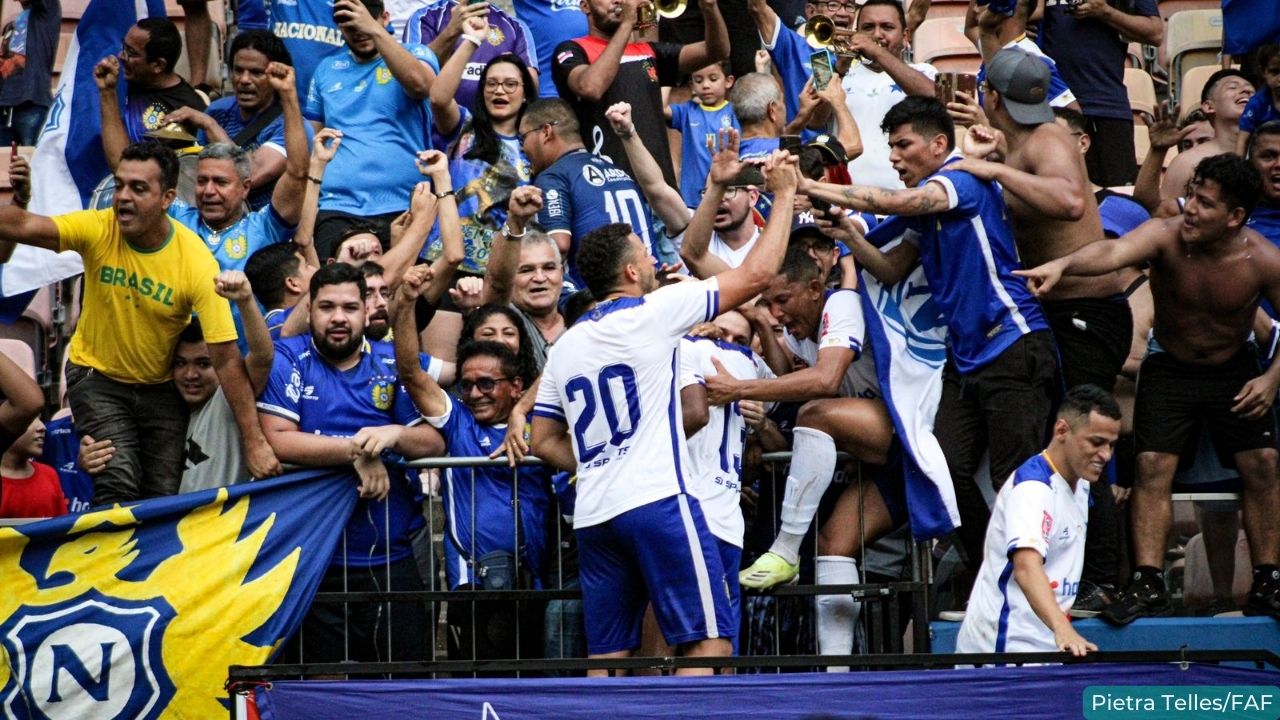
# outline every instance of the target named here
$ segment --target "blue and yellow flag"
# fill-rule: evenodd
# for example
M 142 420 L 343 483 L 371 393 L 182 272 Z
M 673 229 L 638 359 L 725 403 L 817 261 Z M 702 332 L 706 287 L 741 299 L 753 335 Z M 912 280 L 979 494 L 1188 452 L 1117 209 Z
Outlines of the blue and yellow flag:
M 227 716 L 225 684 L 229 664 L 262 665 L 300 625 L 358 496 L 349 473 L 309 471 L 271 480 L 152 500 L 0 530 L 0 653 L 0 718 L 214 718 Z

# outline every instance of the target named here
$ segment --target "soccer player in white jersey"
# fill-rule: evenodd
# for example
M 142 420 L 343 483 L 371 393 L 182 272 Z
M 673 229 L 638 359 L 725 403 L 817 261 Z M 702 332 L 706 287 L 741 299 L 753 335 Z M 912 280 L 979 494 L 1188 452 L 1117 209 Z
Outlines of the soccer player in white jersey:
M 772 219 L 742 265 L 704 281 L 677 283 L 658 290 L 653 257 L 627 224 L 610 224 L 584 235 L 577 254 L 579 271 L 598 304 L 563 334 L 550 352 L 537 395 L 532 428 L 532 451 L 557 467 L 578 472 L 574 527 L 579 546 L 588 653 L 591 658 L 626 658 L 639 644 L 645 606 L 652 600 L 658 625 L 667 642 L 687 656 L 728 656 L 735 628 L 727 626 L 728 597 L 721 562 L 697 501 L 687 494 L 688 453 L 683 435 L 678 381 L 680 338 L 696 324 L 746 302 L 769 284 L 783 258 L 790 218 L 783 212 Z M 766 179 L 782 206 L 791 206 L 797 181 L 795 160 L 783 151 L 769 157 Z M 738 161 L 723 150 L 716 159 L 728 170 Z M 714 668 L 691 668 L 677 673 L 710 674 Z
M 798 574 L 801 543 L 835 474 L 838 448 L 873 466 L 886 463 L 894 431 L 880 392 L 872 357 L 863 347 L 865 324 L 857 291 L 825 289 L 822 270 L 804 247 L 792 242 L 779 273 L 762 295 L 774 317 L 784 326 L 787 347 L 808 366 L 793 372 L 785 372 L 771 380 L 740 380 L 722 373 L 706 380 L 710 402 L 721 403 L 751 399 L 767 401 L 807 401 L 797 416 L 792 461 L 780 515 L 781 529 L 769 551 L 740 573 L 741 586 L 762 589 L 793 582 Z M 835 510 L 819 532 L 815 575 L 818 584 L 839 585 L 859 583 L 859 574 L 854 559 L 863 542 L 876 539 L 906 519 L 905 489 L 881 468 L 866 467 L 874 482 L 851 484 L 839 498 Z M 817 596 L 818 646 L 820 654 L 850 654 L 859 607 L 848 594 Z M 782 350 L 772 341 L 762 345 L 770 362 L 785 363 L 785 359 L 770 356 Z
M 681 363 L 680 386 L 683 420 L 693 478 L 689 491 L 699 501 L 711 533 L 715 536 L 729 594 L 731 626 L 737 627 L 740 619 L 740 587 L 736 571 L 740 565 L 745 525 L 740 503 L 742 460 L 748 426 L 738 401 L 716 406 L 708 404 L 705 383 L 706 376 L 726 371 L 738 379 L 772 378 L 774 374 L 765 361 L 751 350 L 751 324 L 741 313 L 732 309 L 713 320 L 718 338 L 685 336 L 681 341 L 680 352 Z
M 1083 568 L 1090 483 L 1097 482 L 1109 460 L 1119 432 L 1121 412 L 1112 395 L 1094 385 L 1079 385 L 1069 391 L 1059 409 L 1048 448 L 1024 462 L 998 492 L 985 538 L 984 557 L 957 640 L 957 652 L 1070 652 L 1078 657 L 1098 648 L 1073 629 L 1066 613 L 1074 601 Z

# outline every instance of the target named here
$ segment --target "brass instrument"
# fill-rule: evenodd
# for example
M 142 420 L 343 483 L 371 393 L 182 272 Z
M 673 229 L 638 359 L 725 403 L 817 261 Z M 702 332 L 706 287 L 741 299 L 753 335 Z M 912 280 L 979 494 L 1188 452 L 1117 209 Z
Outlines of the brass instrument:
M 656 26 L 659 18 L 672 19 L 681 16 L 687 8 L 688 0 L 654 0 L 640 5 L 637 9 L 636 29 L 652 28 Z
M 811 48 L 829 50 L 839 57 L 846 57 L 860 60 L 859 55 L 850 48 L 845 40 L 837 35 L 837 28 L 831 17 L 823 14 L 815 14 L 807 20 L 802 29 L 802 36 Z

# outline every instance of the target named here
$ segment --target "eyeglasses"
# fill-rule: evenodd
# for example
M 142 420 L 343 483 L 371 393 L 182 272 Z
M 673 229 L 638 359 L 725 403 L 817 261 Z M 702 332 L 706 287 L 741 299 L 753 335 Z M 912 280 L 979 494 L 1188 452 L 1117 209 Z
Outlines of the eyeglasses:
M 739 191 L 747 191 L 753 188 L 746 186 L 732 186 L 725 189 L 723 197 L 724 199 L 731 200 L 735 198 Z M 706 195 L 706 188 L 700 190 L 700 198 Z
M 557 121 L 553 121 L 544 123 L 536 127 L 518 134 L 519 142 L 522 144 L 526 142 L 528 136 L 545 128 L 558 126 L 559 122 Z
M 816 2 L 814 4 L 824 8 L 829 12 L 834 12 L 842 10 L 848 13 L 855 13 L 858 9 L 858 4 L 855 2 L 846 2 L 846 3 L 831 1 L 826 2 Z
M 522 86 L 521 81 L 513 79 L 500 80 L 494 79 L 487 79 L 483 87 L 488 91 L 493 92 L 500 88 L 509 94 L 514 92 Z
M 477 389 L 482 393 L 489 393 L 494 391 L 498 383 L 508 381 L 510 378 L 479 378 L 473 381 L 466 379 L 459 380 L 458 383 L 460 389 L 464 395 L 469 394 L 473 389 Z

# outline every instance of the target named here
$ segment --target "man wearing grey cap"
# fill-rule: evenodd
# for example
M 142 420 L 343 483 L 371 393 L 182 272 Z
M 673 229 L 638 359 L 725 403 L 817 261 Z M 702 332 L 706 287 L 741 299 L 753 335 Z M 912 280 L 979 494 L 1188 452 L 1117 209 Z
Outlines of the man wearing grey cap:
M 1069 130 L 1057 123 L 1048 99 L 1052 76 L 1041 59 L 1014 47 L 1000 50 L 987 64 L 984 107 L 995 129 L 979 125 L 970 128 L 961 144 L 968 157 L 954 166 L 985 180 L 996 180 L 1004 189 L 1013 232 L 1021 258 L 1030 267 L 1049 262 L 1105 238 L 1096 199 L 1090 189 L 1086 165 Z M 1132 315 L 1122 293 L 1122 277 L 1116 271 L 1093 277 L 1077 276 L 1057 286 L 1042 299 L 1043 308 L 1058 345 L 1066 388 L 1088 383 L 1111 391 L 1128 355 L 1132 336 Z M 1080 609 L 1096 612 L 1105 604 L 1117 571 L 1114 565 L 1085 578 L 1089 585 L 1079 595 Z M 1091 516 L 1100 513 L 1114 515 L 1114 502 L 1108 487 L 1092 486 Z M 1108 523 L 1090 522 L 1095 531 Z M 987 160 L 1003 156 L 1003 163 Z

